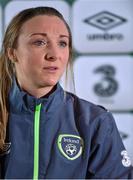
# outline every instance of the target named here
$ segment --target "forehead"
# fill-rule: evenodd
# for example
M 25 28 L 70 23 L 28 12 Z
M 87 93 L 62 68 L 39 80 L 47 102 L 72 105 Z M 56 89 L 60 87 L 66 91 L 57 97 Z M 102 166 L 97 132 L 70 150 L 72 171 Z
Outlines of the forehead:
M 63 20 L 56 16 L 41 15 L 37 15 L 39 16 L 36 16 L 27 21 L 23 24 L 21 28 L 21 32 L 25 33 L 45 31 L 54 31 L 56 33 L 66 33 L 64 34 L 69 35 L 69 33 L 65 23 L 64 24 Z

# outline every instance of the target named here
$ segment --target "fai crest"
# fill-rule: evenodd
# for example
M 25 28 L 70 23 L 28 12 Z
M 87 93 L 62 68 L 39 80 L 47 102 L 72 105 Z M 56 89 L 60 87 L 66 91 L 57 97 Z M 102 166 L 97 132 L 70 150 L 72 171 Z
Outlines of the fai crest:
M 59 134 L 58 141 L 58 147 L 63 156 L 70 160 L 74 160 L 78 158 L 82 153 L 83 149 L 83 141 L 81 137 L 79 136 L 67 134 L 61 134 L 60 136 Z

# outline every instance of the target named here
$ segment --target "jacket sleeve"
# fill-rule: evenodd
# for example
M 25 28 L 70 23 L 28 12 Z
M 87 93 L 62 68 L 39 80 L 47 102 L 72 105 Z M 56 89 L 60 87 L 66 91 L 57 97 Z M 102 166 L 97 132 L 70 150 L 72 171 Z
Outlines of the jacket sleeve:
M 4 157 L 0 155 L 0 179 L 3 179 L 3 167 Z
M 133 168 L 131 164 L 131 161 L 125 148 L 117 128 L 114 120 L 111 113 L 107 112 L 102 115 L 98 118 L 97 119 L 95 123 L 97 124 L 95 128 L 95 132 L 93 134 L 91 146 L 91 152 L 89 157 L 88 168 L 86 178 L 89 179 L 133 179 Z
M 1 165 L 2 165 L 0 160 L 0 179 L 2 179 L 2 169 Z

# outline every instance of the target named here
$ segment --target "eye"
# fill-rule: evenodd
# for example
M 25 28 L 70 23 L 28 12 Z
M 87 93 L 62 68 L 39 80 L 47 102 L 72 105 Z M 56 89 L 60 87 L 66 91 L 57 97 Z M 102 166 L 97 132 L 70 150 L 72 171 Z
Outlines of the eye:
M 47 45 L 47 41 L 43 40 L 37 40 L 32 43 L 37 46 L 42 46 Z
M 59 44 L 59 46 L 63 48 L 67 46 L 69 44 L 65 41 L 60 41 Z

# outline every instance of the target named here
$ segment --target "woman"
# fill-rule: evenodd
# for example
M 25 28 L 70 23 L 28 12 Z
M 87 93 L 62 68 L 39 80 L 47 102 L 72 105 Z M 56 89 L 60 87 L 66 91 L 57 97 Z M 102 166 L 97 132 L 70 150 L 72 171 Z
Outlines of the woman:
M 70 30 L 62 15 L 58 11 L 53 8 L 47 7 L 37 7 L 28 9 L 21 12 L 13 18 L 6 31 L 3 44 L 0 61 L 0 78 L 0 107 L 1 111 L 0 118 L 0 133 L 1 165 L 1 172 L 2 178 L 7 178 L 17 179 L 22 178 L 26 179 L 51 178 L 85 179 L 102 178 L 133 178 L 131 162 L 123 145 L 111 113 L 101 107 L 80 99 L 72 94 L 64 91 L 58 82 L 70 62 L 72 50 L 72 40 Z

